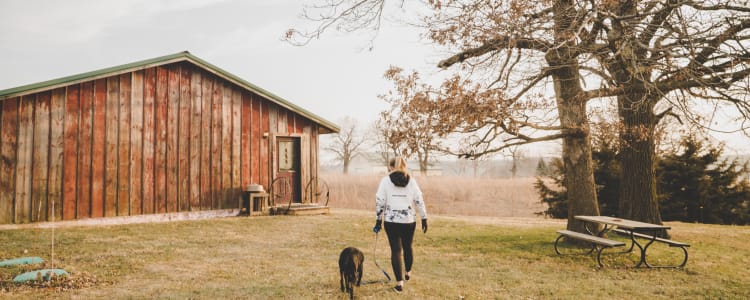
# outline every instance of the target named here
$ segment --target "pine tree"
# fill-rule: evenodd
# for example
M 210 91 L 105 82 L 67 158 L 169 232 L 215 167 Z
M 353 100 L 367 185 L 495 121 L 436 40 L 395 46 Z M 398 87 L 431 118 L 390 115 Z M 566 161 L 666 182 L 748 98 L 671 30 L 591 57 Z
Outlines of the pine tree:
M 599 200 L 600 210 L 600 214 L 606 216 L 618 216 L 620 180 L 621 173 L 619 161 L 617 157 L 618 151 L 617 145 L 608 139 L 594 139 L 594 149 L 592 156 L 594 163 L 594 175 L 597 186 L 597 196 Z
M 542 213 L 553 218 L 567 218 L 568 214 L 568 209 L 567 192 L 564 186 L 565 174 L 563 161 L 559 158 L 555 158 L 551 162 L 552 167 L 551 167 L 547 176 L 550 179 L 546 180 L 540 176 L 536 177 L 536 181 L 534 186 L 541 198 L 541 202 L 547 204 L 548 208 Z M 554 187 L 548 186 L 550 180 Z
M 620 174 L 619 162 L 617 158 L 618 149 L 616 143 L 611 139 L 599 137 L 592 140 L 593 147 L 592 156 L 594 164 L 594 176 L 597 189 L 596 193 L 599 200 L 600 215 L 616 216 L 619 202 Z M 539 175 L 541 160 L 537 167 L 537 179 L 534 186 L 541 198 L 542 202 L 547 204 L 548 209 L 543 213 L 554 218 L 567 218 L 567 194 L 564 188 L 564 163 L 558 158 L 553 160 L 546 176 Z M 560 189 L 557 189 L 547 186 L 548 182 L 539 177 L 548 177 Z
M 547 176 L 549 175 L 549 171 L 547 166 L 543 158 L 541 157 L 540 156 L 536 169 L 536 176 Z
M 689 135 L 682 143 L 683 153 L 667 154 L 659 162 L 657 168 L 657 174 L 660 204 L 664 220 L 721 224 L 750 224 L 750 212 L 747 207 L 750 202 L 750 182 L 741 176 L 748 173 L 748 163 L 741 164 L 736 160 L 720 159 L 723 152 L 723 147 L 705 147 L 702 142 Z
M 736 160 L 720 159 L 723 152 L 723 147 L 706 147 L 693 136 L 688 136 L 682 142 L 682 152 L 663 155 L 656 167 L 658 192 L 662 217 L 666 221 L 698 222 L 720 224 L 750 224 L 750 181 L 744 175 L 750 171 L 748 163 L 741 164 Z M 595 180 L 597 184 L 597 195 L 600 200 L 600 210 L 602 215 L 617 216 L 617 209 L 619 201 L 620 167 L 617 158 L 618 150 L 616 145 L 606 142 L 606 139 L 594 140 L 595 147 L 592 154 L 595 164 Z M 549 180 L 538 177 L 535 186 L 542 202 L 548 204 L 548 209 L 543 213 L 554 218 L 567 218 L 567 194 L 564 188 L 555 189 L 548 186 Z M 558 159 L 553 161 L 549 177 L 556 186 L 563 187 L 564 179 L 564 164 Z

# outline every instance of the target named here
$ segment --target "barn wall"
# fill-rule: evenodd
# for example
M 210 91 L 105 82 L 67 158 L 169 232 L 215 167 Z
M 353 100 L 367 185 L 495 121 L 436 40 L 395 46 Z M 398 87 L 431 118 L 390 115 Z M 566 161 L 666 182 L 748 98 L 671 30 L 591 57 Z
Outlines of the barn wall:
M 318 170 L 318 129 L 316 123 L 189 63 L 184 62 L 154 67 L 0 101 L 0 224 L 61 220 L 219 209 L 236 208 L 241 187 L 253 183 L 263 184 L 268 190 L 271 177 L 269 143 L 272 136 L 299 136 L 302 141 L 302 189 Z

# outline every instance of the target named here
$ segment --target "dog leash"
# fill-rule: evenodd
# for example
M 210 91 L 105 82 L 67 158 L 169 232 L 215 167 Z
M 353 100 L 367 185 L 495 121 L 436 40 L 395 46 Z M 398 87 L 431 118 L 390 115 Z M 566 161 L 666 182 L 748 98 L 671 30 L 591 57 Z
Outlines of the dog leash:
M 387 278 L 387 282 L 391 282 L 391 278 L 385 270 L 381 267 L 380 266 L 377 261 L 377 252 L 376 252 L 379 233 L 379 231 L 375 231 L 375 240 L 373 252 L 373 260 L 375 264 L 381 271 L 385 276 Z M 382 212 L 383 218 L 384 219 L 380 222 L 385 222 L 385 217 L 387 206 L 388 201 L 387 197 L 386 197 Z M 380 218 L 381 213 L 377 213 L 377 214 L 376 218 Z
M 377 261 L 377 255 L 376 248 L 377 250 L 378 233 L 375 233 L 375 240 L 373 254 L 373 260 L 375 264 L 381 271 L 386 277 L 389 283 L 391 280 L 391 278 L 385 270 L 381 267 L 379 265 Z

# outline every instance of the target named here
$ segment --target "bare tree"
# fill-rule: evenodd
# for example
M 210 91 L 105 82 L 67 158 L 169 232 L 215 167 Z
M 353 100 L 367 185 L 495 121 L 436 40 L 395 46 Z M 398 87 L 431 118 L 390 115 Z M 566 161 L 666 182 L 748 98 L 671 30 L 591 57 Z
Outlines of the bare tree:
M 667 1 L 617 1 L 603 4 L 591 15 L 599 30 L 592 32 L 603 36 L 596 51 L 590 51 L 601 67 L 601 94 L 616 96 L 618 101 L 618 113 L 621 124 L 620 137 L 623 145 L 620 157 L 623 176 L 621 186 L 619 216 L 657 222 L 661 222 L 657 204 L 655 177 L 657 126 L 665 116 L 678 116 L 694 124 L 703 124 L 693 106 L 697 104 L 721 105 L 725 103 L 733 107 L 745 120 L 750 114 L 750 85 L 747 80 L 750 70 L 750 8 L 747 1 L 684 1 L 671 0 Z M 659 103 L 667 109 L 656 112 Z
M 494 155 L 488 154 L 490 155 L 484 155 L 470 158 L 471 165 L 473 177 L 477 178 L 479 177 L 483 177 L 492 162 Z M 482 170 L 482 173 L 479 171 Z
M 358 132 L 357 127 L 356 120 L 350 117 L 345 117 L 341 123 L 341 128 L 340 132 L 334 135 L 329 145 L 324 148 L 324 149 L 333 153 L 336 155 L 336 159 L 342 163 L 343 167 L 343 173 L 348 175 L 350 164 L 354 158 L 360 155 L 360 147 L 364 144 L 365 140 L 364 136 Z
M 471 166 L 472 172 L 472 177 L 480 177 L 480 168 L 487 168 L 489 161 L 495 156 L 491 153 L 487 153 L 485 154 L 476 156 L 468 155 L 459 155 L 459 159 L 469 161 Z M 461 153 L 482 153 L 486 147 L 480 143 L 475 142 L 481 138 L 475 135 L 474 135 L 467 137 L 462 137 L 462 141 L 469 141 L 467 142 L 461 142 Z M 450 153 L 450 151 L 443 151 Z
M 546 45 L 545 58 L 549 67 L 530 79 L 534 80 L 558 73 L 572 71 L 586 76 L 593 87 L 586 90 L 578 89 L 573 97 L 585 101 L 596 98 L 613 97 L 617 99 L 620 125 L 619 136 L 625 146 L 620 157 L 623 168 L 620 216 L 656 223 L 661 222 L 655 190 L 655 128 L 663 117 L 676 114 L 679 109 L 683 119 L 700 123 L 693 108 L 696 102 L 718 105 L 722 102 L 732 106 L 745 121 L 750 114 L 749 85 L 747 79 L 750 74 L 750 54 L 748 48 L 750 37 L 750 11 L 747 1 L 737 0 L 703 1 L 552 1 L 522 7 L 525 12 L 515 23 L 531 29 L 527 34 L 506 35 L 505 24 L 494 19 L 501 3 L 475 2 L 482 12 L 467 18 L 461 17 L 443 30 L 433 30 L 432 35 L 449 44 L 469 31 L 479 33 L 463 40 L 462 51 L 443 62 L 443 66 L 467 60 L 479 64 L 504 56 L 510 64 L 517 63 L 509 49 L 530 48 Z M 439 1 L 438 6 L 454 5 L 459 14 L 442 13 L 435 23 L 440 24 L 464 13 L 464 1 Z M 554 63 L 567 60 L 576 63 L 559 69 Z M 567 88 L 555 89 L 558 97 L 565 95 Z M 655 112 L 660 100 L 668 108 Z M 510 73 L 501 74 L 498 80 L 512 78 Z M 488 26 L 496 29 L 494 35 L 485 30 Z M 501 71 L 509 65 L 500 63 Z M 566 80 L 565 85 L 577 85 Z M 560 114 L 562 124 L 565 115 Z M 535 5 L 541 6 L 530 10 Z
M 394 131 L 392 127 L 393 120 L 391 120 L 391 115 L 387 112 L 381 112 L 379 119 L 375 120 L 372 126 L 371 134 L 374 138 L 372 139 L 374 148 L 377 149 L 381 165 L 387 167 L 391 158 L 398 156 L 401 152 L 400 148 L 401 148 L 400 144 L 395 141 L 394 137 Z
M 750 9 L 746 0 L 677 0 L 655 1 L 617 0 L 588 1 L 578 0 L 523 1 L 519 0 L 482 1 L 461 0 L 430 0 L 421 24 L 426 30 L 425 37 L 455 52 L 438 64 L 442 69 L 460 65 L 461 76 L 445 83 L 445 106 L 439 107 L 449 130 L 481 136 L 482 153 L 463 153 L 474 156 L 532 142 L 561 139 L 570 202 L 568 229 L 581 230 L 582 225 L 571 218 L 578 214 L 598 214 L 591 156 L 590 127 L 586 106 L 592 99 L 613 98 L 617 100 L 620 138 L 625 150 L 621 156 L 623 168 L 620 215 L 648 222 L 661 223 L 655 192 L 654 175 L 655 127 L 666 116 L 677 116 L 689 122 L 710 127 L 695 114 L 695 106 L 701 104 L 728 107 L 735 110 L 741 120 L 746 120 L 750 113 L 749 95 L 750 55 L 747 44 L 750 37 Z M 376 10 L 359 10 L 359 28 L 379 28 L 385 1 L 362 1 L 330 3 L 347 5 L 355 2 L 362 7 L 367 3 Z M 478 90 L 467 78 L 472 78 L 483 84 Z M 551 100 L 546 94 L 551 88 L 555 92 Z M 554 109 L 555 115 L 546 114 L 550 108 Z M 748 129 L 742 121 L 740 130 Z M 332 25 L 343 20 L 334 18 Z
M 442 101 L 437 101 L 441 126 L 444 134 L 453 131 L 478 135 L 481 148 L 486 149 L 480 153 L 458 153 L 467 156 L 478 156 L 499 151 L 508 147 L 541 141 L 563 139 L 562 156 L 566 166 L 568 193 L 571 199 L 568 226 L 571 230 L 584 231 L 583 224 L 573 219 L 573 215 L 599 215 L 595 188 L 586 103 L 590 98 L 584 97 L 576 39 L 576 7 L 570 1 L 558 1 L 548 8 L 545 1 L 512 1 L 496 3 L 491 1 L 433 1 L 428 2 L 433 13 L 424 19 L 429 38 L 438 44 L 462 51 L 440 62 L 439 67 L 446 68 L 461 63 L 469 73 L 476 71 L 481 74 L 498 74 L 485 88 L 456 76 L 441 86 Z M 552 103 L 556 105 L 558 120 L 539 120 L 527 112 L 545 104 L 543 91 L 547 84 L 553 84 L 555 95 Z M 365 10 L 358 20 L 378 20 L 358 24 L 357 27 L 378 28 L 383 9 Z M 319 24 L 318 34 L 341 19 L 342 14 L 335 14 Z M 342 12 L 349 12 L 346 5 L 352 3 L 344 0 Z M 379 3 L 384 1 L 364 1 L 355 1 L 357 6 L 364 2 Z M 528 129 L 542 133 L 530 136 Z
M 432 3 L 434 14 L 427 18 L 430 38 L 436 43 L 461 50 L 439 63 L 439 67 L 446 68 L 461 63 L 465 72 L 490 76 L 488 84 L 478 87 L 466 79 L 454 79 L 445 99 L 457 99 L 444 115 L 470 115 L 469 120 L 455 120 L 455 129 L 459 132 L 477 134 L 483 137 L 477 142 L 485 146 L 486 151 L 474 155 L 497 152 L 511 147 L 543 141 L 562 139 L 562 158 L 568 180 L 565 184 L 570 198 L 567 229 L 583 231 L 583 224 L 572 217 L 576 215 L 599 215 L 598 202 L 593 174 L 589 121 L 587 117 L 587 103 L 594 97 L 586 97 L 581 71 L 584 67 L 578 53 L 582 41 L 576 37 L 580 29 L 576 4 L 571 1 L 473 1 L 468 5 L 460 1 L 440 1 Z M 551 99 L 545 95 L 551 86 L 555 96 Z
M 511 178 L 516 178 L 518 170 L 518 165 L 521 160 L 525 158 L 525 154 L 523 150 L 518 147 L 511 147 L 513 148 L 509 148 L 509 153 L 510 151 L 512 161 L 511 172 Z
M 440 112 L 432 107 L 434 100 L 431 93 L 432 87 L 419 81 L 419 76 L 416 71 L 404 76 L 400 68 L 391 68 L 385 73 L 385 77 L 393 82 L 394 89 L 379 97 L 391 105 L 390 109 L 382 114 L 381 118 L 388 121 L 392 135 L 391 142 L 395 144 L 401 145 L 401 154 L 407 157 L 416 156 L 421 174 L 425 176 L 430 162 L 435 151 L 440 148 L 439 129 L 441 119 L 437 116 Z

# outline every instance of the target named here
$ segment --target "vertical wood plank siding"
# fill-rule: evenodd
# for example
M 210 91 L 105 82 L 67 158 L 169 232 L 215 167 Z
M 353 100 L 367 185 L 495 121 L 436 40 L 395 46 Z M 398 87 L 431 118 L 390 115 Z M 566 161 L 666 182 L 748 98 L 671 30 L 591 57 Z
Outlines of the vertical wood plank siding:
M 84 163 L 91 165 L 90 170 L 91 174 L 87 176 L 81 175 L 78 180 L 86 181 L 86 178 L 91 178 L 90 195 L 90 199 L 86 200 L 87 204 L 79 205 L 79 213 L 84 217 L 89 217 L 98 218 L 104 216 L 105 208 L 105 194 L 106 150 L 107 130 L 106 123 L 107 117 L 112 115 L 113 112 L 107 112 L 107 79 L 101 79 L 94 82 L 93 93 L 93 122 L 90 126 L 94 129 L 92 138 L 86 141 L 91 149 L 91 158 L 87 159 L 83 159 Z M 84 166 L 83 170 L 87 169 Z
M 64 144 L 65 138 L 64 134 L 65 100 L 65 89 L 59 88 L 52 91 L 50 106 L 50 137 L 49 160 L 48 187 L 47 219 L 58 220 L 62 220 L 62 206 L 63 170 Z
M 131 120 L 130 141 L 131 141 L 129 162 L 130 166 L 130 201 L 129 206 L 131 215 L 137 215 L 143 213 L 143 133 L 144 117 L 143 113 L 144 105 L 144 71 L 137 71 L 132 73 L 131 86 L 131 107 L 129 112 Z
M 232 123 L 231 115 L 232 103 L 232 90 L 230 85 L 224 85 L 223 91 L 221 117 L 220 118 L 222 131 L 221 129 L 220 147 L 222 159 L 221 160 L 221 167 L 219 168 L 222 179 L 220 187 L 217 189 L 220 191 L 222 199 L 218 207 L 228 207 L 229 201 L 232 196 L 232 180 L 231 176 L 232 166 L 232 140 L 232 133 L 231 129 Z
M 191 116 L 190 112 L 191 104 L 191 93 L 192 89 L 190 84 L 191 76 L 193 70 L 186 65 L 183 65 L 180 73 L 179 82 L 180 89 L 178 109 L 178 160 L 178 204 L 178 211 L 190 211 L 190 205 L 191 201 L 190 192 L 190 168 L 189 164 L 190 160 L 191 138 Z
M 78 158 L 71 161 L 69 166 L 72 171 L 77 171 L 77 188 L 78 202 L 71 202 L 70 209 L 74 209 L 78 214 L 78 218 L 85 218 L 91 216 L 91 191 L 93 187 L 92 172 L 93 162 L 92 157 L 98 157 L 93 154 L 94 139 L 93 141 L 94 128 L 93 124 L 96 122 L 97 141 L 104 141 L 104 123 L 98 123 L 104 121 L 104 95 L 100 93 L 97 111 L 99 118 L 95 122 L 93 113 L 94 105 L 94 85 L 90 82 L 81 83 L 80 91 L 78 95 L 79 99 L 78 104 L 71 107 L 71 109 L 79 109 L 70 118 L 77 117 L 78 131 L 77 139 L 78 145 Z M 96 162 L 98 174 L 103 174 L 103 160 Z M 96 155 L 103 155 L 104 152 L 103 143 L 98 143 Z M 97 188 L 99 196 L 103 190 L 101 176 Z M 68 140 L 64 143 L 70 143 L 73 149 L 76 145 Z M 101 87 L 99 91 L 103 91 L 104 82 L 100 82 Z M 74 157 L 75 152 L 69 156 Z
M 0 222 L 6 224 L 15 222 L 15 205 L 16 175 L 18 126 L 19 106 L 20 98 L 17 97 L 2 101 L 2 113 L 0 116 L 0 138 L 1 136 L 0 145 Z
M 268 141 L 271 136 L 269 118 L 270 114 L 269 103 L 265 101 L 260 101 L 261 123 L 261 135 L 266 134 L 268 135 L 265 138 L 261 137 L 262 139 L 260 143 L 260 165 L 259 163 L 260 171 L 260 182 L 264 184 L 269 183 L 274 179 L 270 178 L 270 168 L 272 163 L 272 157 L 269 157 L 269 147 L 272 147 L 273 143 Z
M 222 131 L 221 124 L 222 113 L 223 82 L 218 81 L 213 84 L 212 99 L 212 104 L 211 111 L 212 115 L 211 122 L 211 129 L 210 144 L 211 150 L 210 154 L 211 170 L 210 176 L 211 182 L 210 188 L 211 200 L 211 208 L 214 209 L 218 208 L 222 198 L 221 191 L 222 177 L 221 172 L 222 168 L 222 150 L 221 135 Z
M 251 131 L 252 101 L 249 95 L 241 94 L 241 103 L 240 120 L 241 124 L 240 137 L 240 146 L 239 144 L 240 152 L 240 186 L 246 186 L 252 183 L 251 168 L 251 153 L 252 149 L 251 146 L 252 142 L 251 137 L 252 131 Z
M 34 111 L 33 127 L 32 162 L 32 177 L 31 222 L 37 222 L 41 219 L 45 219 L 47 211 L 47 201 L 49 161 L 49 144 L 50 122 L 50 100 L 51 96 L 49 92 L 44 92 L 37 95 Z
M 180 94 L 179 81 L 179 74 L 180 70 L 178 65 L 170 65 L 168 68 L 168 84 L 167 115 L 166 119 L 167 123 L 167 138 L 165 155 L 166 161 L 166 195 L 166 212 L 176 212 L 179 205 L 178 200 L 178 192 L 179 188 L 178 183 L 178 133 L 179 101 Z
M 62 203 L 61 207 L 63 220 L 76 219 L 78 192 L 79 185 L 77 180 L 78 176 L 78 154 L 80 154 L 79 147 L 79 124 L 81 111 L 79 98 L 80 92 L 79 85 L 62 88 L 65 92 L 63 100 L 65 104 L 64 119 L 64 139 L 63 154 Z
M 207 210 L 211 209 L 212 198 L 211 187 L 211 130 L 212 110 L 213 88 L 215 79 L 211 76 L 203 76 L 203 81 L 201 86 L 202 98 L 201 138 L 200 161 L 200 193 L 201 197 L 200 206 L 200 210 Z
M 117 158 L 118 162 L 117 179 L 117 199 L 112 201 L 116 203 L 117 216 L 125 216 L 130 215 L 131 180 L 130 169 L 130 154 L 132 146 L 131 139 L 131 133 L 132 125 L 131 114 L 132 110 L 131 103 L 131 83 L 132 73 L 121 74 L 119 80 L 119 130 L 118 153 Z
M 202 78 L 200 72 L 192 72 L 190 82 L 191 89 L 190 114 L 189 124 L 190 130 L 190 143 L 189 158 L 188 162 L 190 170 L 188 184 L 190 192 L 190 211 L 201 211 L 201 167 L 203 163 L 201 158 L 202 128 L 202 101 L 203 97 L 202 90 Z
M 260 183 L 261 179 L 260 174 L 261 174 L 260 163 L 259 165 L 261 150 L 260 145 L 263 138 L 262 133 L 260 102 L 259 98 L 253 97 L 252 99 L 251 114 L 251 147 L 250 145 L 251 152 L 250 156 L 251 160 L 250 165 L 251 183 Z
M 33 179 L 32 175 L 33 133 L 34 104 L 36 100 L 35 94 L 22 97 L 19 109 L 19 129 L 17 143 L 18 148 L 16 166 L 16 185 L 15 196 L 16 200 L 15 213 L 15 220 L 19 223 L 29 223 L 31 220 L 32 205 L 31 195 L 32 189 L 31 184 Z
M 305 185 L 318 173 L 318 128 L 316 123 L 190 63 L 181 62 L 115 75 L 0 101 L 0 224 L 21 223 L 147 214 L 237 208 L 241 188 L 252 183 L 263 184 L 268 191 L 272 179 L 273 137 L 289 135 L 302 138 L 302 186 L 298 187 L 305 200 Z
M 166 213 L 167 169 L 166 158 L 167 128 L 168 82 L 168 73 L 165 67 L 157 67 L 156 95 L 154 102 L 155 124 L 154 145 L 155 143 L 154 156 L 154 172 L 155 182 L 154 186 L 155 194 L 155 213 Z
M 241 134 L 242 124 L 241 120 L 242 102 L 242 95 L 240 90 L 234 89 L 232 95 L 232 103 L 231 116 L 232 120 L 231 127 L 231 150 L 230 157 L 232 162 L 231 165 L 231 172 L 230 199 L 228 200 L 227 207 L 231 207 L 234 205 L 239 206 L 237 198 L 238 199 L 241 189 L 241 159 L 242 161 L 241 152 L 242 137 Z
M 155 118 L 154 105 L 156 94 L 156 71 L 153 67 L 145 70 L 144 79 L 143 130 L 143 176 L 142 183 L 143 187 L 142 214 L 151 214 L 155 212 L 155 191 L 154 187 L 155 181 L 154 153 L 155 147 Z
M 105 102 L 105 147 L 104 160 L 105 164 L 104 181 L 104 216 L 108 217 L 117 216 L 118 185 L 118 171 L 119 167 L 118 163 L 119 153 L 118 149 L 120 116 L 119 111 L 119 77 L 111 77 L 106 80 L 107 84 L 107 90 Z

